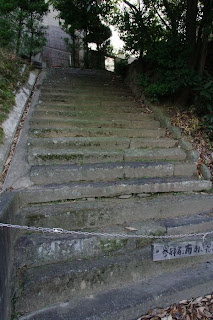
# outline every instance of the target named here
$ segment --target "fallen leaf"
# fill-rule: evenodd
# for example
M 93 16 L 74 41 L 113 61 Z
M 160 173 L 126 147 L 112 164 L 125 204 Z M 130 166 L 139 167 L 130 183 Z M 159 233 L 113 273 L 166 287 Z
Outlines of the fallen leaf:
M 124 228 L 128 231 L 138 231 L 138 229 L 131 227 L 126 227 Z

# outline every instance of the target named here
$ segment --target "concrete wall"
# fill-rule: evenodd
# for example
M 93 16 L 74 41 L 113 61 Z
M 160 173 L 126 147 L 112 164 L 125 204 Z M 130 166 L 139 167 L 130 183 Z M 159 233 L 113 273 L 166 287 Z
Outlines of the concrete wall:
M 129 64 L 127 68 L 127 72 L 124 80 L 126 84 L 130 87 L 132 91 L 137 98 L 141 98 L 143 95 L 143 89 L 138 84 L 138 79 L 139 75 L 143 73 L 143 69 L 144 70 L 142 61 L 138 60 L 134 60 L 131 64 Z
M 59 19 L 57 18 L 58 12 L 56 11 L 50 6 L 50 11 L 46 17 L 44 19 L 43 24 L 47 27 L 46 34 L 46 46 L 45 46 L 42 54 L 43 60 L 44 61 L 46 62 L 49 67 L 69 67 L 70 65 L 70 53 L 64 40 L 66 38 L 68 38 L 71 43 L 71 39 L 70 36 L 66 33 L 64 31 L 61 27 L 59 23 Z
M 0 320 L 7 320 L 11 319 L 12 309 L 12 305 L 11 301 L 14 294 L 14 284 L 13 279 L 14 275 L 13 260 L 13 245 L 16 235 L 17 230 L 5 228 L 0 227 Z M 17 194 L 13 192 L 7 192 L 0 196 L 0 222 L 5 223 L 15 223 L 15 214 L 19 207 L 19 200 Z

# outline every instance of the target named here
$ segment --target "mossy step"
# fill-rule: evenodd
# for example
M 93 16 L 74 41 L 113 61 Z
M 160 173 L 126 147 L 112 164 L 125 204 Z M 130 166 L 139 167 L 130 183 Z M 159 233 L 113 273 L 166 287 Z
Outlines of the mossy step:
M 128 195 L 146 193 L 159 193 L 182 192 L 204 191 L 212 188 L 211 182 L 206 180 L 197 180 L 190 178 L 167 177 L 163 178 L 146 178 L 140 179 L 118 180 L 107 182 L 76 182 L 65 184 L 56 184 L 30 187 L 20 192 L 21 197 L 25 203 L 35 203 L 56 201 L 63 200 L 70 200 L 86 198 L 95 198 L 114 197 L 124 195 Z
M 60 128 L 56 129 L 52 128 L 30 129 L 28 134 L 32 137 L 42 138 L 40 137 L 46 138 L 53 137 L 51 138 L 64 137 L 108 137 L 141 138 L 141 137 L 156 138 L 165 137 L 165 129 L 160 128 L 158 129 L 131 129 L 109 128 L 83 128 L 74 127 L 70 128 Z
M 48 99 L 44 100 L 40 100 L 41 103 L 46 105 L 47 107 L 50 106 L 58 105 L 65 106 L 67 105 L 71 107 L 71 106 L 75 106 L 82 107 L 80 106 L 95 107 L 105 107 L 103 108 L 115 107 L 119 108 L 120 107 L 126 107 L 130 108 L 139 107 L 141 106 L 135 101 L 127 101 L 125 98 L 124 101 L 110 99 L 112 100 L 94 99 L 80 99 L 82 100 L 74 99 L 69 99 L 65 97 L 60 97 L 62 98 Z
M 86 148 L 110 150 L 113 149 L 113 150 L 128 149 L 129 147 L 134 149 L 137 148 L 171 148 L 177 146 L 177 141 L 173 139 L 167 138 L 125 138 L 119 137 L 121 138 L 115 137 L 69 137 L 65 138 L 61 137 L 62 138 L 28 138 L 28 150 L 41 149 L 41 148 L 54 149 L 71 149 Z
M 144 239 L 128 238 L 128 234 L 135 235 L 162 235 L 166 234 L 166 227 L 154 221 L 138 222 L 132 223 L 128 226 L 136 230 L 134 231 L 128 231 L 128 227 L 120 225 L 112 226 L 106 228 L 87 230 L 88 231 L 97 233 L 118 234 L 124 235 L 122 238 L 110 236 L 101 237 L 96 235 L 80 235 L 76 234 L 64 235 L 57 235 L 49 234 L 43 235 L 39 234 L 25 235 L 20 236 L 17 240 L 14 248 L 15 254 L 16 265 L 20 268 L 27 266 L 28 268 L 52 263 L 65 262 L 69 260 L 87 259 L 102 256 L 102 257 L 108 254 L 116 254 L 121 253 L 126 254 L 132 251 L 146 246 L 152 242 L 150 239 Z M 82 228 L 81 231 L 85 231 Z
M 90 296 L 86 296 L 77 302 L 73 302 L 73 299 L 66 301 L 66 303 L 61 303 L 47 307 L 20 318 L 20 320 L 41 320 L 45 319 L 58 320 L 66 319 L 79 320 L 104 320 L 121 319 L 125 320 L 134 319 L 139 319 L 142 315 L 147 314 L 150 309 L 160 308 L 165 308 L 172 304 L 176 301 L 189 300 L 193 297 L 203 297 L 211 294 L 213 285 L 212 275 L 213 271 L 213 263 L 209 261 L 189 266 L 183 266 L 177 270 L 158 275 L 159 271 L 152 277 L 128 284 L 119 288 L 103 291 L 98 294 Z M 159 264 L 160 270 L 163 266 Z M 165 264 L 165 271 L 167 266 Z
M 111 104 L 106 107 L 107 106 L 100 106 L 100 104 L 90 105 L 84 105 L 56 102 L 58 103 L 54 103 L 46 104 L 41 103 L 36 106 L 35 111 L 43 111 L 47 112 L 51 111 L 64 112 L 62 111 L 69 112 L 84 112 L 88 113 L 89 112 L 93 113 L 97 111 L 97 113 L 103 113 L 101 112 L 108 113 L 108 114 L 112 112 L 113 113 L 119 114 L 119 115 L 123 113 L 128 114 L 137 114 L 143 112 L 143 108 L 136 106 L 138 105 L 130 106 L 128 105 L 126 106 L 123 104 L 112 106 L 111 105 Z
M 69 81 L 67 78 L 64 82 L 61 78 L 60 81 L 54 81 L 44 82 L 42 86 L 42 88 L 50 88 L 53 90 L 57 88 L 67 89 L 90 89 L 90 88 L 98 90 L 99 89 L 103 90 L 103 88 L 110 89 L 125 89 L 130 90 L 126 87 L 122 81 L 111 81 L 111 79 L 104 79 L 104 80 L 99 78 L 95 81 L 91 78 L 85 79 L 82 78 L 80 81 L 76 78 L 74 78 Z
M 89 163 L 110 162 L 119 161 L 123 161 L 124 157 L 124 152 L 117 150 L 110 150 L 106 151 L 102 150 L 80 149 L 79 150 L 59 149 L 54 150 L 52 149 L 48 149 L 44 148 L 43 150 L 39 149 L 40 150 L 34 150 L 29 153 L 28 157 L 29 163 L 36 165 L 49 164 L 63 164 L 80 163 L 84 162 Z
M 81 297 L 95 294 L 103 291 L 103 286 L 106 289 L 115 289 L 128 284 L 156 276 L 160 279 L 163 274 L 176 271 L 186 267 L 191 268 L 196 264 L 208 261 L 212 261 L 213 257 L 209 256 L 200 257 L 188 260 L 184 259 L 165 261 L 156 264 L 151 259 L 151 248 L 149 247 L 124 255 L 107 257 L 96 260 L 85 260 L 60 263 L 47 265 L 34 268 L 25 268 L 17 273 L 19 274 L 18 280 L 22 290 L 20 295 L 16 299 L 16 312 L 21 315 L 41 309 L 49 305 L 53 305 L 57 303 L 62 303 L 69 300 L 76 301 Z
M 79 95 L 83 94 L 88 94 L 97 95 L 95 94 L 102 95 L 106 95 L 110 94 L 113 95 L 128 96 L 132 96 L 132 92 L 129 88 L 115 87 L 114 86 L 109 88 L 107 86 L 99 87 L 97 88 L 99 89 L 89 87 L 89 88 L 81 86 L 77 87 L 69 86 L 62 87 L 56 86 L 57 87 L 46 86 L 42 86 L 41 89 L 42 94 L 50 93 L 61 94 L 74 94 Z
M 102 234 L 110 234 L 107 236 L 102 236 L 94 234 L 79 234 L 75 233 L 71 234 L 37 234 L 20 235 L 16 242 L 14 248 L 16 265 L 19 269 L 25 266 L 29 268 L 52 263 L 65 262 L 69 259 L 73 261 L 80 259 L 87 259 L 97 257 L 102 257 L 110 254 L 128 254 L 128 253 L 151 244 L 151 243 L 159 240 L 140 238 L 129 238 L 128 235 L 135 236 L 148 236 L 177 235 L 184 234 L 212 231 L 213 211 L 208 214 L 202 214 L 170 219 L 162 219 L 158 221 L 151 220 L 143 221 L 139 221 L 111 226 L 98 229 L 86 229 L 87 232 Z M 69 231 L 78 232 L 72 227 Z M 112 235 L 123 235 L 121 237 Z M 82 233 L 85 230 L 81 229 Z M 175 240 L 180 242 L 180 239 Z
M 36 111 L 34 111 L 33 116 L 34 117 L 38 119 L 57 119 L 60 117 L 70 119 L 68 118 L 74 119 L 78 119 L 107 120 L 135 120 L 139 121 L 144 120 L 152 120 L 154 119 L 153 114 L 146 114 L 141 111 L 131 113 L 131 112 L 127 113 L 109 112 L 102 110 L 101 112 L 97 110 L 96 111 L 92 110 L 83 110 L 85 111 L 78 109 L 79 110 L 69 111 L 67 110 L 65 111 L 58 108 L 58 110 L 46 110 L 40 111 L 36 109 Z
M 180 161 L 185 160 L 187 156 L 185 152 L 182 149 L 178 148 L 166 148 L 168 149 L 162 148 L 152 148 L 145 149 L 147 148 L 139 149 L 135 149 L 137 148 L 133 149 L 129 149 L 125 150 L 124 156 L 124 160 L 127 161 L 133 161 L 150 160 L 154 161 L 161 160 L 165 160 L 170 161 L 168 160 Z
M 16 298 L 16 312 L 21 315 L 37 310 L 44 307 L 69 300 L 75 301 L 80 297 L 87 295 L 91 295 L 101 291 L 108 289 L 118 288 L 133 281 L 137 281 L 155 276 L 159 277 L 164 274 L 186 267 L 192 267 L 196 262 L 197 266 L 200 262 L 212 261 L 213 257 L 211 256 L 200 257 L 186 260 L 182 259 L 170 261 L 164 261 L 157 264 L 151 260 L 151 248 L 149 247 L 124 255 L 107 257 L 97 260 L 84 260 L 52 264 L 35 268 L 25 268 L 17 273 L 19 274 L 18 280 L 22 290 L 21 295 Z
M 163 160 L 168 161 L 173 160 L 180 161 L 186 159 L 186 153 L 182 150 L 178 148 L 174 148 L 162 149 L 158 148 L 148 149 L 143 149 L 105 150 L 80 148 L 75 150 L 65 149 L 47 149 L 41 145 L 39 149 L 34 149 L 30 150 L 28 157 L 29 163 L 36 165 L 49 164 L 68 164 L 75 163 L 79 164 L 80 162 L 91 163 L 111 162 L 120 161 L 156 161 Z
M 31 205 L 21 209 L 17 214 L 17 219 L 18 223 L 25 225 L 49 227 L 52 228 L 56 227 L 64 229 L 73 230 L 85 228 L 95 228 L 106 227 L 112 225 L 128 223 L 129 224 L 138 221 L 145 221 L 151 219 L 157 220 L 168 219 L 168 227 L 176 224 L 172 220 L 169 225 L 169 219 L 179 218 L 184 220 L 183 217 L 199 215 L 206 212 L 212 217 L 212 212 L 213 194 L 203 194 L 193 193 L 191 194 L 166 194 L 151 195 L 144 198 L 138 197 L 131 197 L 128 199 L 113 198 L 105 199 L 95 199 L 88 198 L 88 200 L 70 201 L 55 203 L 43 204 L 45 203 Z
M 28 151 L 32 151 L 35 149 L 39 149 L 43 148 L 50 149 L 76 149 L 87 148 L 107 150 L 114 150 L 127 149 L 130 145 L 130 138 L 104 137 L 71 137 L 65 138 L 28 138 Z M 143 143 L 146 144 L 146 141 Z
M 45 92 L 41 93 L 40 98 L 43 101 L 50 101 L 58 99 L 65 99 L 69 101 L 100 101 L 98 100 L 105 101 L 121 101 L 119 102 L 126 101 L 135 101 L 136 99 L 131 95 L 116 95 L 109 92 L 108 94 L 93 93 L 82 93 L 78 94 L 76 93 L 72 93 L 72 90 L 68 91 L 70 92 L 64 93 L 60 93 L 52 91 L 53 92 Z
M 81 127 L 88 128 L 86 127 L 99 128 L 118 128 L 123 129 L 121 128 L 127 129 L 125 128 L 136 129 L 156 129 L 160 127 L 160 122 L 155 120 L 143 120 L 139 121 L 135 120 L 104 120 L 106 121 L 101 120 L 97 120 L 75 119 L 66 119 L 66 117 L 62 118 L 62 116 L 60 116 L 60 118 L 52 120 L 48 119 L 36 119 L 34 116 L 33 118 L 30 122 L 30 127 L 33 128 L 60 128 L 77 127 Z
M 30 177 L 32 182 L 38 185 L 57 183 L 68 183 L 72 181 L 108 181 L 114 179 L 127 179 L 149 177 L 187 176 L 196 176 L 196 165 L 192 163 L 172 162 L 174 163 L 164 162 L 157 163 L 151 162 L 121 162 L 117 163 L 88 164 L 80 165 L 47 165 L 31 166 Z
M 174 234 L 178 235 L 192 233 L 204 233 L 210 231 L 212 231 L 213 221 L 213 208 L 207 214 L 207 212 L 199 214 L 196 214 L 192 216 L 188 216 L 179 218 L 175 218 L 173 217 L 167 220 L 164 224 L 167 230 L 168 235 L 174 235 Z

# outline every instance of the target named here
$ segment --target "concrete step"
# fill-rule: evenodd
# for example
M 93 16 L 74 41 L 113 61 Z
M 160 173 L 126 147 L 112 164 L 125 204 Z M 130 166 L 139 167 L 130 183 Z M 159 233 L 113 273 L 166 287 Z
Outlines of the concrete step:
M 136 105 L 132 106 L 122 104 L 118 105 L 113 105 L 111 104 L 106 107 L 107 106 L 102 106 L 99 104 L 92 105 L 64 103 L 54 103 L 46 104 L 48 103 L 43 104 L 41 103 L 36 106 L 35 111 L 43 111 L 47 112 L 51 111 L 64 112 L 62 111 L 69 112 L 84 112 L 89 113 L 87 112 L 95 113 L 97 110 L 97 114 L 102 112 L 109 113 L 115 113 L 119 114 L 119 115 L 123 113 L 130 114 L 134 113 L 137 114 L 143 112 L 143 108 L 140 107 Z
M 49 149 L 43 148 L 38 150 L 32 150 L 28 155 L 28 160 L 30 164 L 37 165 L 43 165 L 70 164 L 93 163 L 111 162 L 122 161 L 124 160 L 124 152 L 122 151 L 111 150 L 105 151 L 101 150 L 81 149 L 77 150 L 63 149 Z
M 58 109 L 58 110 L 34 111 L 33 116 L 37 119 L 56 119 L 60 118 L 73 119 L 85 119 L 89 120 L 90 119 L 94 120 L 97 119 L 101 121 L 104 120 L 111 120 L 109 121 L 116 120 L 135 120 L 139 121 L 144 120 L 152 120 L 154 119 L 153 114 L 149 114 L 143 113 L 141 111 L 137 113 L 135 112 L 131 113 L 111 112 L 105 112 L 108 110 L 97 111 L 93 110 L 83 111 L 79 109 L 80 110 L 69 111 L 65 111 Z
M 127 149 L 130 145 L 130 138 L 102 137 L 70 137 L 66 138 L 28 138 L 28 150 L 38 149 L 42 147 L 49 149 L 79 149 L 83 148 L 102 149 L 106 150 Z M 144 144 L 148 143 L 149 139 L 145 139 Z M 161 140 L 160 138 L 155 140 Z
M 84 228 L 91 229 L 126 223 L 128 224 L 138 221 L 145 221 L 151 219 L 155 220 L 167 219 L 169 224 L 165 225 L 168 229 L 178 225 L 179 221 L 173 221 L 172 218 L 180 218 L 180 222 L 186 216 L 199 215 L 204 212 L 212 217 L 213 205 L 213 194 L 208 194 L 192 193 L 192 194 L 148 195 L 144 198 L 141 193 L 136 197 L 131 197 L 128 199 L 122 198 L 96 199 L 88 198 L 88 200 L 68 201 L 63 203 L 35 204 L 21 209 L 17 214 L 17 219 L 18 223 L 25 225 L 49 227 L 52 228 L 56 227 L 64 229 L 73 230 Z M 168 219 L 171 219 L 170 224 Z
M 146 193 L 156 193 L 179 192 L 188 192 L 208 190 L 212 188 L 211 182 L 206 180 L 197 180 L 190 178 L 168 177 L 163 178 L 144 178 L 140 179 L 118 180 L 107 182 L 75 182 L 66 184 L 56 185 L 55 184 L 42 186 L 34 186 L 20 192 L 24 202 L 29 203 L 37 203 L 64 200 L 70 200 L 86 198 L 94 198 L 116 197 L 124 195 L 128 195 Z
M 111 107 L 115 107 L 120 108 L 124 107 L 129 108 L 140 108 L 140 104 L 138 102 L 134 101 L 126 101 L 126 99 L 123 100 L 125 101 L 115 100 L 111 99 L 110 102 L 107 98 L 107 100 L 97 99 L 85 99 L 80 100 L 76 99 L 76 100 L 63 97 L 59 98 L 43 100 L 40 100 L 40 105 L 41 103 L 44 105 L 48 108 L 54 106 L 60 106 L 58 105 L 64 106 L 68 106 L 72 107 L 78 106 L 78 108 L 83 107 L 89 107 L 87 108 L 93 107 L 95 108 L 102 107 L 106 108 Z
M 30 122 L 31 129 L 32 128 L 66 128 L 73 127 L 96 128 L 122 128 L 127 129 L 125 128 L 139 129 L 143 128 L 144 129 L 156 129 L 160 127 L 160 125 L 159 121 L 153 120 L 143 120 L 139 121 L 133 120 L 98 120 L 74 119 L 70 119 L 62 118 L 62 116 L 59 117 L 61 118 L 55 119 L 36 119 L 34 116 Z
M 46 165 L 75 164 L 79 164 L 80 162 L 89 163 L 115 162 L 118 161 L 169 161 L 173 160 L 177 161 L 186 160 L 186 153 L 182 150 L 178 148 L 160 149 L 152 148 L 154 149 L 137 149 L 115 150 L 108 150 L 106 151 L 89 148 L 90 149 L 80 149 L 76 150 L 64 149 L 50 149 L 42 148 L 42 144 L 40 149 L 34 149 L 29 152 L 28 156 L 28 160 L 30 164 L 37 165 L 41 165 L 48 164 Z
M 139 148 L 167 148 L 176 147 L 177 141 L 173 139 L 165 138 L 133 138 L 101 137 L 69 137 L 67 138 L 28 138 L 28 150 L 39 149 L 41 146 L 50 149 L 75 149 L 82 148 L 103 149 L 107 150 L 114 149 L 112 150 L 118 149 Z
M 192 216 L 188 216 L 180 218 L 171 218 L 166 220 L 163 224 L 167 231 L 168 236 L 169 235 L 175 234 L 177 235 L 191 233 L 198 233 L 212 231 L 213 225 L 213 208 L 210 213 L 206 214 L 207 213 L 200 214 L 196 214 Z
M 57 86 L 52 87 L 50 86 L 42 86 L 41 91 L 42 94 L 46 94 L 50 93 L 62 95 L 65 94 L 75 94 L 76 96 L 81 95 L 101 95 L 126 96 L 132 96 L 132 91 L 128 88 L 123 87 L 117 88 L 111 86 L 109 89 L 107 86 L 99 87 L 97 89 L 92 87 L 86 87 L 80 86 L 76 87 L 70 86 L 61 87 Z
M 57 183 L 59 184 L 64 183 L 68 183 L 72 181 L 107 181 L 115 179 L 128 179 L 148 177 L 156 177 L 189 176 L 196 176 L 197 169 L 195 163 L 172 162 L 174 163 L 164 162 L 157 163 L 149 162 L 127 162 L 123 163 L 120 162 L 116 163 L 89 164 L 79 165 L 59 165 L 51 166 L 47 165 L 31 166 L 30 177 L 32 182 L 38 185 Z
M 53 92 L 45 92 L 45 91 L 41 93 L 40 98 L 43 101 L 50 101 L 60 99 L 65 99 L 69 101 L 100 101 L 98 100 L 105 101 L 121 101 L 119 102 L 126 101 L 136 101 L 136 99 L 131 95 L 112 94 L 112 92 L 107 93 L 103 94 L 99 92 L 94 93 L 88 92 L 90 93 L 83 93 L 78 94 L 75 92 L 73 93 L 71 89 L 70 91 L 61 93 L 52 91 Z
M 169 149 L 161 148 L 155 148 L 149 149 L 143 148 L 141 149 L 129 149 L 125 150 L 124 155 L 124 160 L 127 161 L 138 161 L 147 160 L 152 161 L 165 160 L 169 161 L 170 160 L 178 161 L 185 160 L 186 158 L 186 154 L 182 149 L 178 148 L 167 148 Z
M 158 138 L 165 137 L 165 129 L 161 128 L 155 129 L 131 129 L 109 128 L 88 128 L 73 127 L 69 128 L 60 128 L 56 129 L 52 128 L 47 128 L 29 129 L 29 136 L 34 137 L 41 138 L 41 137 L 45 138 L 74 137 L 113 137 L 136 138 L 140 138 L 144 137 L 151 138 Z
M 165 274 L 176 272 L 184 268 L 189 268 L 193 269 L 195 265 L 199 266 L 200 263 L 203 267 L 203 262 L 210 261 L 209 267 L 206 263 L 206 268 L 211 267 L 207 276 L 209 281 L 210 270 L 212 271 L 212 255 L 205 256 L 191 259 L 180 259 L 155 263 L 151 260 L 150 253 L 150 248 L 137 250 L 127 255 L 111 256 L 96 260 L 85 260 L 60 263 L 44 266 L 40 266 L 36 268 L 25 268 L 19 271 L 19 285 L 22 289 L 21 295 L 16 297 L 16 312 L 21 315 L 35 311 L 44 308 L 49 305 L 60 303 L 71 300 L 76 303 L 80 298 L 101 292 L 112 289 L 118 289 L 122 286 L 126 286 L 158 276 L 159 279 Z
M 19 236 L 14 248 L 16 265 L 19 268 L 26 267 L 35 267 L 40 265 L 44 265 L 52 263 L 65 262 L 69 259 L 74 260 L 98 257 L 115 254 L 127 254 L 135 250 L 146 246 L 159 240 L 132 238 L 128 238 L 128 236 L 141 235 L 157 236 L 166 235 L 176 235 L 212 231 L 213 219 L 213 211 L 209 214 L 200 214 L 178 218 L 142 221 L 132 222 L 127 224 L 104 227 L 97 229 L 86 229 L 86 231 L 104 234 L 117 235 L 121 235 L 124 237 L 112 236 L 102 236 L 82 234 L 71 234 L 67 235 L 49 234 L 39 234 L 25 235 Z M 132 228 L 136 231 L 128 231 L 128 228 Z M 175 241 L 181 241 L 176 239 Z
M 123 237 L 104 236 L 70 234 L 70 235 L 39 234 L 25 235 L 19 236 L 14 248 L 15 254 L 16 265 L 18 268 L 27 267 L 33 267 L 66 261 L 70 259 L 73 261 L 80 259 L 86 259 L 98 257 L 103 257 L 107 255 L 118 254 L 127 254 L 132 251 L 146 246 L 151 244 L 152 240 L 148 239 L 127 238 L 129 234 L 134 235 L 157 235 L 161 236 L 166 234 L 166 227 L 154 221 L 145 221 L 132 223 L 128 226 L 136 229 L 131 232 L 126 229 L 127 225 L 117 225 L 99 229 L 85 230 L 91 232 L 123 235 Z
M 114 89 L 121 89 L 125 90 L 127 88 L 122 81 L 118 81 L 109 79 L 102 79 L 100 78 L 95 81 L 91 78 L 84 78 L 80 79 L 74 78 L 73 79 L 69 81 L 70 80 L 64 79 L 66 80 L 60 79 L 60 81 L 55 81 L 45 82 L 41 85 L 43 89 L 49 88 L 53 90 L 57 88 L 70 89 L 90 89 L 90 88 L 94 90 L 94 89 L 98 90 L 99 89 L 103 90 L 103 88 L 109 89 L 113 88 Z
M 119 288 L 101 292 L 92 296 L 86 296 L 75 303 L 66 299 L 61 303 L 47 307 L 45 309 L 36 311 L 26 316 L 20 317 L 20 320 L 41 320 L 45 319 L 60 320 L 66 319 L 79 320 L 110 320 L 115 319 L 124 320 L 137 319 L 148 312 L 150 309 L 159 308 L 165 308 L 174 303 L 194 297 L 204 296 L 212 293 L 213 282 L 212 278 L 213 266 L 213 262 L 205 262 L 203 263 L 195 264 L 189 267 L 185 266 L 177 270 L 162 274 L 160 277 L 155 275 L 151 278 L 147 278 L 131 284 Z

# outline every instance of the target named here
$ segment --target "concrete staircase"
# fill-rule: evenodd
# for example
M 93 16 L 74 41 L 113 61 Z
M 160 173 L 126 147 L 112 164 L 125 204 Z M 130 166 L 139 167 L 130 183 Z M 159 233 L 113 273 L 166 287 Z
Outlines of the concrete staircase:
M 40 100 L 33 113 L 30 123 L 28 143 L 28 159 L 31 166 L 30 178 L 34 185 L 20 192 L 22 203 L 26 204 L 17 214 L 17 221 L 22 224 L 44 227 L 118 234 L 124 234 L 123 238 L 82 234 L 78 235 L 20 233 L 15 245 L 15 260 L 17 272 L 14 308 L 17 319 L 26 320 L 68 319 L 77 320 L 121 319 L 132 320 L 137 318 L 150 307 L 161 305 L 211 291 L 212 285 L 213 260 L 211 255 L 160 262 L 153 262 L 151 256 L 151 243 L 150 239 L 128 238 L 129 235 L 169 235 L 212 230 L 213 214 L 212 196 L 206 192 L 212 187 L 210 181 L 198 179 L 196 175 L 196 164 L 189 160 L 186 152 L 180 148 L 176 140 L 166 137 L 165 131 L 151 113 L 146 113 L 124 85 L 110 73 L 90 71 L 72 71 L 68 69 L 56 69 L 51 71 L 42 86 Z

